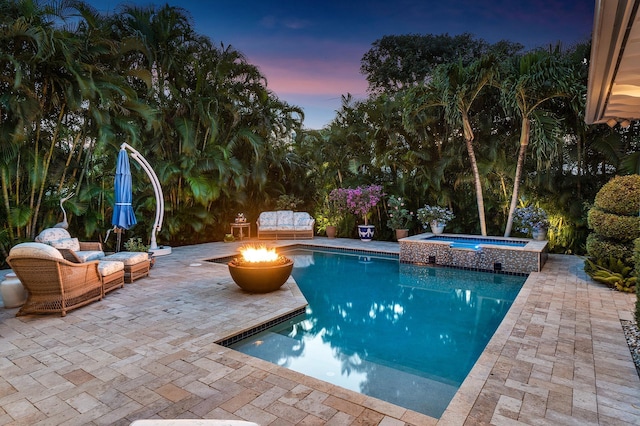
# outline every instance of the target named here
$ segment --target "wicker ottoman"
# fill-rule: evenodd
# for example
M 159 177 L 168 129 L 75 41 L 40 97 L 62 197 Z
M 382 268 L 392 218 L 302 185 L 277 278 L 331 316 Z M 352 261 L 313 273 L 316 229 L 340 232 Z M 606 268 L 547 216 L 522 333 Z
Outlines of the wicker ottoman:
M 131 283 L 135 280 L 149 275 L 150 264 L 148 252 L 119 252 L 104 257 L 102 260 L 113 261 L 121 261 L 124 265 L 124 278 L 126 283 Z
M 124 265 L 123 262 L 116 261 L 99 260 L 98 269 L 103 281 L 103 294 L 119 288 L 123 288 L 125 281 Z

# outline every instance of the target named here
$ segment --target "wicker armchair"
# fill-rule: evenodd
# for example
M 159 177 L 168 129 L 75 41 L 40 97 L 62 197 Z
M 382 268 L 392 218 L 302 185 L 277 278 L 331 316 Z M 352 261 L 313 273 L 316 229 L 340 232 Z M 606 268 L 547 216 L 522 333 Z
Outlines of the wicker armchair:
M 28 292 L 28 298 L 22 308 L 18 311 L 17 316 L 35 313 L 45 313 L 60 312 L 64 317 L 68 311 L 103 298 L 102 278 L 98 270 L 98 261 L 92 261 L 78 264 L 67 261 L 58 250 L 45 244 L 37 243 L 21 243 L 12 248 L 7 261 Z

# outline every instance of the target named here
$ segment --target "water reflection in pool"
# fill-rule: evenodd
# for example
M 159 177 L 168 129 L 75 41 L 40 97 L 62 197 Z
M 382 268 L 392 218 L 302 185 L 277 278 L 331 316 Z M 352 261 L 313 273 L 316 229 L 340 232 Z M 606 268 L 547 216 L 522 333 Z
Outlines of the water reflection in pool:
M 306 256 L 304 267 L 295 268 L 292 274 L 309 303 L 305 314 L 234 345 L 235 349 L 340 386 L 436 417 L 440 416 L 481 353 L 514 300 L 526 277 L 401 264 L 395 259 L 367 255 L 297 250 L 286 254 L 293 257 L 313 255 L 313 260 Z

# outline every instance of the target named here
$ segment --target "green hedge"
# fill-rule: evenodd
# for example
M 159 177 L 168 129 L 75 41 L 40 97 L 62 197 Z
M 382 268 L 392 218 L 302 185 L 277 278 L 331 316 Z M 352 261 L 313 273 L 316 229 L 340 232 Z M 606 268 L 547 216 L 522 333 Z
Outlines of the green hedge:
M 593 259 L 607 259 L 611 256 L 622 261 L 629 266 L 633 265 L 633 241 L 626 244 L 606 239 L 593 233 L 587 237 L 586 246 L 589 257 Z
M 639 214 L 640 202 L 640 175 L 619 176 L 615 177 L 603 186 L 597 194 L 595 198 L 595 206 L 604 211 L 610 213 L 627 216 L 636 216 Z
M 632 241 L 640 237 L 640 218 L 637 214 L 634 216 L 626 216 L 608 213 L 595 207 L 588 211 L 588 226 L 595 231 L 595 233 L 605 238 L 615 239 L 621 241 Z
M 634 241 L 634 251 L 635 271 L 638 278 L 638 282 L 640 282 L 640 237 Z M 636 283 L 636 297 L 637 295 L 635 315 L 636 324 L 640 326 L 640 284 Z

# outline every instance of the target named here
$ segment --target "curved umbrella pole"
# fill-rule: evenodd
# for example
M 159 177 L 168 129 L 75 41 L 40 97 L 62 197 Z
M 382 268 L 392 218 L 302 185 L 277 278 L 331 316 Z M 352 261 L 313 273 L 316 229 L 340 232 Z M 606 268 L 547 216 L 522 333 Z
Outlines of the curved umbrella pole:
M 121 143 L 121 149 L 128 149 L 131 153 L 131 157 L 139 163 L 150 179 L 154 190 L 156 201 L 156 210 L 155 221 L 151 232 L 150 251 L 154 253 L 155 256 L 163 255 L 171 254 L 171 247 L 165 246 L 159 247 L 157 244 L 156 235 L 161 229 L 164 216 L 164 200 L 161 186 L 157 176 L 151 166 L 143 156 L 133 147 L 126 143 Z

